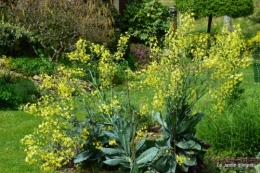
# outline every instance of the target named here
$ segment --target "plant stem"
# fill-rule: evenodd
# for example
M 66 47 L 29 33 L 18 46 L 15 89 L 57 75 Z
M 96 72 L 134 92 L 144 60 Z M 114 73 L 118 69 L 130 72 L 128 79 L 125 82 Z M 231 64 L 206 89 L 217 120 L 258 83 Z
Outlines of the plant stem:
M 126 85 L 127 93 L 128 103 L 129 111 L 130 119 L 131 133 L 132 135 L 130 147 L 133 157 L 134 163 L 136 162 L 135 150 L 133 149 L 135 148 L 134 145 L 134 137 L 135 135 L 133 131 L 134 126 L 133 123 L 133 113 L 131 107 L 130 93 L 128 79 L 128 72 L 126 75 Z

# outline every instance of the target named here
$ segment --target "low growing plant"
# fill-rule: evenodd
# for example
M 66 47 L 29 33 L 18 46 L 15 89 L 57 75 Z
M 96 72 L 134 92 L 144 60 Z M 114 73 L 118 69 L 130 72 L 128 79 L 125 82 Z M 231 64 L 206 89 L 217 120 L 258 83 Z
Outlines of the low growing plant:
M 3 76 L 0 76 L 0 109 L 18 109 L 20 106 L 29 102 L 35 102 L 39 95 L 38 91 L 36 89 L 36 85 L 31 81 L 22 77 L 16 77 L 12 72 L 8 71 L 6 71 Z
M 53 74 L 55 71 L 57 66 L 55 63 L 51 62 L 50 62 L 46 59 L 40 58 L 24 57 L 20 57 L 18 58 L 5 58 L 5 63 L 7 67 L 8 68 L 18 73 L 20 73 L 26 76 L 31 76 L 43 74 Z

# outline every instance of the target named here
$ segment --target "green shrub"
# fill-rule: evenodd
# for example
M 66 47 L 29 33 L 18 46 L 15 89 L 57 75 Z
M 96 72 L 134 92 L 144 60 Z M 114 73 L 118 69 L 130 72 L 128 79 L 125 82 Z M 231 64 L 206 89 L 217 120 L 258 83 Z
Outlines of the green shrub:
M 32 34 L 29 31 L 22 27 L 16 26 L 18 25 L 13 25 L 9 23 L 3 22 L 1 22 L 0 25 L 0 57 L 1 55 L 14 56 L 24 56 L 22 55 L 30 56 L 34 55 L 33 46 L 35 43 L 32 38 Z
M 21 57 L 19 58 L 10 58 L 9 61 L 9 67 L 10 69 L 22 74 L 26 76 L 32 76 L 42 74 L 42 73 L 51 74 L 55 71 L 57 65 L 52 62 L 46 61 L 48 60 L 37 58 Z
M 31 102 L 35 102 L 39 96 L 39 94 L 37 90 L 37 85 L 32 81 L 28 79 L 21 77 L 17 77 L 19 78 L 16 78 L 13 84 L 13 86 L 17 95 L 22 98 L 22 104 L 25 104 Z
M 136 38 L 140 41 L 145 42 L 147 45 L 149 42 L 149 38 L 152 37 L 156 37 L 159 41 L 163 41 L 164 36 L 166 32 L 169 28 L 169 24 L 170 12 L 168 8 L 163 6 L 158 0 L 144 0 L 139 2 L 136 2 L 132 1 L 128 4 L 123 16 L 122 21 L 123 24 L 122 27 L 123 30 L 129 30 L 135 38 Z
M 33 82 L 27 79 L 21 77 L 15 78 L 10 72 L 6 72 L 1 78 L 0 76 L 0 109 L 16 109 L 21 105 L 26 103 L 35 101 L 39 95 L 35 85 Z
M 56 60 L 57 62 L 64 52 L 70 51 L 75 43 L 79 38 L 79 37 L 87 39 L 92 42 L 110 43 L 113 39 L 114 31 L 113 24 L 114 20 L 112 15 L 108 8 L 107 4 L 103 4 L 101 0 L 92 0 L 85 2 L 82 0 L 75 1 L 61 0 L 37 0 L 33 1 L 29 0 L 23 0 L 19 8 L 14 9 L 10 9 L 7 13 L 9 20 L 15 23 L 17 23 L 33 32 L 34 36 L 39 42 L 45 54 L 49 59 L 51 61 Z M 36 50 L 39 55 L 40 57 L 40 52 Z

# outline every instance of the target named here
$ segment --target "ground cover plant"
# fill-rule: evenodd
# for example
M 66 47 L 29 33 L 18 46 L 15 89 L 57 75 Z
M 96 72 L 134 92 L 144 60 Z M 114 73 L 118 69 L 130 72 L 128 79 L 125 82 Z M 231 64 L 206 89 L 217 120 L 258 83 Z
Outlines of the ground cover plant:
M 126 87 L 125 102 L 118 100 L 118 96 L 113 90 L 112 79 L 119 67 L 117 61 L 121 61 L 130 35 L 122 36 L 118 43 L 118 52 L 112 53 L 102 45 L 90 43 L 84 40 L 79 40 L 76 45 L 76 50 L 68 54 L 68 58 L 72 61 L 80 61 L 92 66 L 91 59 L 99 57 L 97 69 L 99 74 L 98 78 L 94 76 L 90 82 L 92 86 L 90 92 L 81 87 L 80 75 L 93 72 L 86 69 L 60 67 L 55 75 L 42 75 L 43 82 L 40 88 L 42 96 L 36 104 L 28 104 L 25 109 L 29 113 L 42 117 L 43 121 L 33 133 L 24 137 L 22 141 L 26 148 L 27 155 L 26 161 L 30 163 L 40 163 L 43 170 L 59 169 L 73 165 L 72 160 L 76 157 L 74 163 L 85 161 L 91 162 L 95 161 L 111 166 L 119 166 L 120 171 L 134 172 L 151 170 L 155 171 L 176 172 L 192 170 L 197 171 L 203 166 L 203 157 L 208 144 L 195 137 L 195 127 L 205 115 L 200 112 L 195 112 L 194 106 L 209 90 L 215 99 L 215 110 L 221 114 L 225 105 L 226 98 L 232 95 L 233 90 L 243 77 L 239 70 L 250 64 L 250 54 L 246 50 L 246 45 L 240 34 L 239 28 L 233 33 L 225 32 L 212 38 L 208 35 L 192 33 L 194 20 L 188 16 L 184 16 L 182 27 L 174 35 L 171 29 L 166 36 L 163 48 L 158 46 L 156 39 L 151 38 L 152 61 L 145 70 L 135 72 L 128 69 L 124 71 L 126 75 Z M 153 114 L 162 128 L 162 136 L 155 140 L 146 140 L 146 135 L 143 131 L 142 139 L 136 144 L 138 139 L 136 134 L 140 134 L 144 129 L 138 127 L 138 116 L 148 116 L 149 112 Z M 130 98 L 131 92 L 141 92 L 150 87 L 153 97 L 150 110 L 148 110 L 148 103 L 144 101 L 136 108 L 132 107 Z M 77 115 L 77 111 L 86 111 L 86 118 L 82 120 Z M 130 123 L 124 123 L 121 119 L 125 119 Z M 91 51 L 90 55 L 86 48 Z
M 3 75 L 0 75 L 0 109 L 17 109 L 24 104 L 31 102 L 36 101 L 39 95 L 36 84 L 30 80 L 22 77 L 21 76 L 17 76 L 12 72 L 8 70 L 4 70 Z
M 3 58 L 5 62 L 4 63 L 5 68 L 10 69 L 8 70 L 14 71 L 28 77 L 33 77 L 33 76 L 45 73 L 48 74 L 52 74 L 55 72 L 56 68 L 57 65 L 53 62 L 49 62 L 46 58 L 32 57 L 19 57 L 13 58 L 15 57 L 8 57 L 4 56 L 1 58 Z

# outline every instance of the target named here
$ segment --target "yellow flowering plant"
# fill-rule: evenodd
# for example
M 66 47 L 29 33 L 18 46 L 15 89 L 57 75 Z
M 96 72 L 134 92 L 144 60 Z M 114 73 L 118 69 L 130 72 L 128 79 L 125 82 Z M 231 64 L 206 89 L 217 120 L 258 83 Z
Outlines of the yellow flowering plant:
M 67 165 L 71 164 L 72 159 L 82 146 L 89 134 L 88 130 L 81 126 L 75 113 L 81 108 L 77 106 L 78 100 L 73 98 L 77 96 L 84 100 L 84 96 L 78 88 L 80 81 L 74 76 L 82 75 L 81 69 L 68 69 L 64 67 L 59 67 L 56 74 L 52 76 L 46 75 L 41 75 L 42 83 L 39 88 L 41 96 L 37 103 L 29 104 L 24 107 L 25 111 L 29 113 L 42 118 L 42 123 L 38 125 L 38 126 L 33 133 L 25 136 L 21 141 L 25 146 L 25 150 L 27 154 L 26 161 L 31 164 L 36 162 L 42 164 L 41 169 L 45 171 L 56 169 L 59 169 Z
M 106 99 L 104 91 L 113 86 L 111 79 L 117 70 L 117 63 L 122 57 L 126 48 L 126 43 L 129 36 L 125 36 L 120 38 L 118 45 L 118 51 L 113 54 L 104 46 L 96 44 L 92 44 L 86 41 L 81 39 L 77 42 L 75 51 L 68 54 L 70 61 L 80 61 L 86 64 L 90 67 L 94 65 L 92 60 L 98 56 L 97 68 L 100 76 L 101 85 L 97 84 L 97 79 L 92 76 L 93 73 L 87 69 L 66 67 L 62 65 L 59 66 L 56 73 L 52 75 L 45 74 L 41 75 L 41 83 L 39 89 L 41 96 L 36 104 L 29 104 L 24 107 L 25 111 L 31 114 L 43 118 L 42 123 L 37 127 L 33 133 L 25 136 L 21 141 L 25 148 L 25 152 L 27 153 L 26 162 L 31 163 L 37 163 L 41 164 L 41 169 L 44 171 L 60 169 L 68 165 L 73 165 L 73 161 L 76 155 L 86 147 L 95 153 L 93 156 L 98 160 L 98 153 L 101 153 L 100 159 L 101 161 L 102 155 L 100 148 L 109 143 L 112 139 L 105 137 L 98 138 L 99 132 L 103 131 L 101 126 L 96 128 L 90 121 L 93 113 L 95 115 L 108 114 L 112 116 L 120 111 L 120 107 L 115 94 L 111 99 Z M 86 82 L 81 80 L 88 73 L 93 77 L 91 82 L 91 88 L 86 87 Z M 81 114 L 87 112 L 90 118 L 83 121 Z M 87 54 L 85 47 L 87 46 L 92 54 Z
M 242 79 L 242 74 L 238 70 L 250 64 L 250 57 L 241 38 L 239 27 L 231 33 L 225 31 L 221 34 L 213 36 L 205 34 L 196 34 L 193 27 L 194 19 L 188 15 L 183 15 L 183 24 L 175 33 L 171 30 L 166 34 L 164 45 L 159 46 L 155 38 L 150 38 L 151 52 L 151 63 L 144 69 L 134 72 L 128 69 L 124 71 L 127 87 L 125 97 L 126 103 L 119 99 L 113 90 L 113 78 L 118 69 L 118 62 L 121 61 L 127 46 L 129 35 L 123 36 L 119 39 L 117 52 L 111 53 L 105 46 L 91 43 L 81 39 L 77 42 L 75 51 L 67 54 L 69 59 L 74 62 L 79 61 L 91 67 L 94 60 L 100 78 L 94 77 L 91 70 L 85 69 L 60 67 L 55 75 L 43 75 L 40 87 L 42 95 L 38 103 L 26 106 L 25 110 L 30 113 L 43 118 L 43 123 L 30 135 L 25 136 L 22 142 L 26 147 L 27 156 L 26 160 L 31 163 L 36 162 L 42 162 L 42 168 L 45 170 L 62 168 L 74 159 L 74 163 L 79 163 L 88 160 L 113 166 L 120 165 L 130 172 L 144 171 L 148 169 L 163 172 L 187 171 L 203 164 L 203 156 L 208 145 L 195 137 L 195 127 L 205 114 L 195 112 L 194 106 L 205 94 L 210 93 L 217 106 L 215 111 L 220 113 L 225 104 L 226 98 L 230 97 L 235 87 Z M 157 140 L 148 141 L 146 134 L 140 134 L 136 129 L 138 124 L 136 115 L 146 116 L 150 112 L 155 112 L 155 116 L 162 129 L 163 137 Z M 151 104 L 147 103 L 150 99 L 144 98 L 139 109 L 134 109 L 130 99 L 131 92 L 142 92 L 147 89 L 151 90 L 153 96 Z M 86 90 L 80 78 L 88 72 L 92 78 L 89 82 L 92 89 Z M 87 118 L 80 120 L 77 113 L 87 113 Z
M 159 110 L 155 115 L 162 128 L 163 136 L 157 144 L 161 149 L 156 160 L 154 162 L 156 171 L 167 172 L 183 171 L 186 172 L 190 169 L 196 170 L 203 167 L 203 156 L 206 150 L 209 146 L 207 142 L 200 140 L 195 137 L 195 127 L 203 117 L 203 113 L 196 113 L 194 107 L 199 100 L 206 94 L 210 93 L 216 105 L 214 108 L 216 113 L 221 113 L 226 104 L 227 99 L 231 97 L 236 87 L 243 79 L 240 69 L 248 66 L 251 62 L 251 56 L 249 51 L 247 51 L 245 42 L 241 36 L 241 31 L 238 26 L 234 32 L 229 33 L 225 28 L 222 33 L 212 36 L 205 34 L 200 34 L 194 33 L 194 19 L 189 15 L 184 15 L 182 25 L 175 34 L 172 30 L 167 33 L 163 48 L 158 47 L 156 42 L 152 37 L 152 63 L 143 71 L 144 79 L 137 84 L 146 86 L 153 90 L 154 95 L 152 103 L 153 109 Z M 169 164 L 165 165 L 166 161 Z

